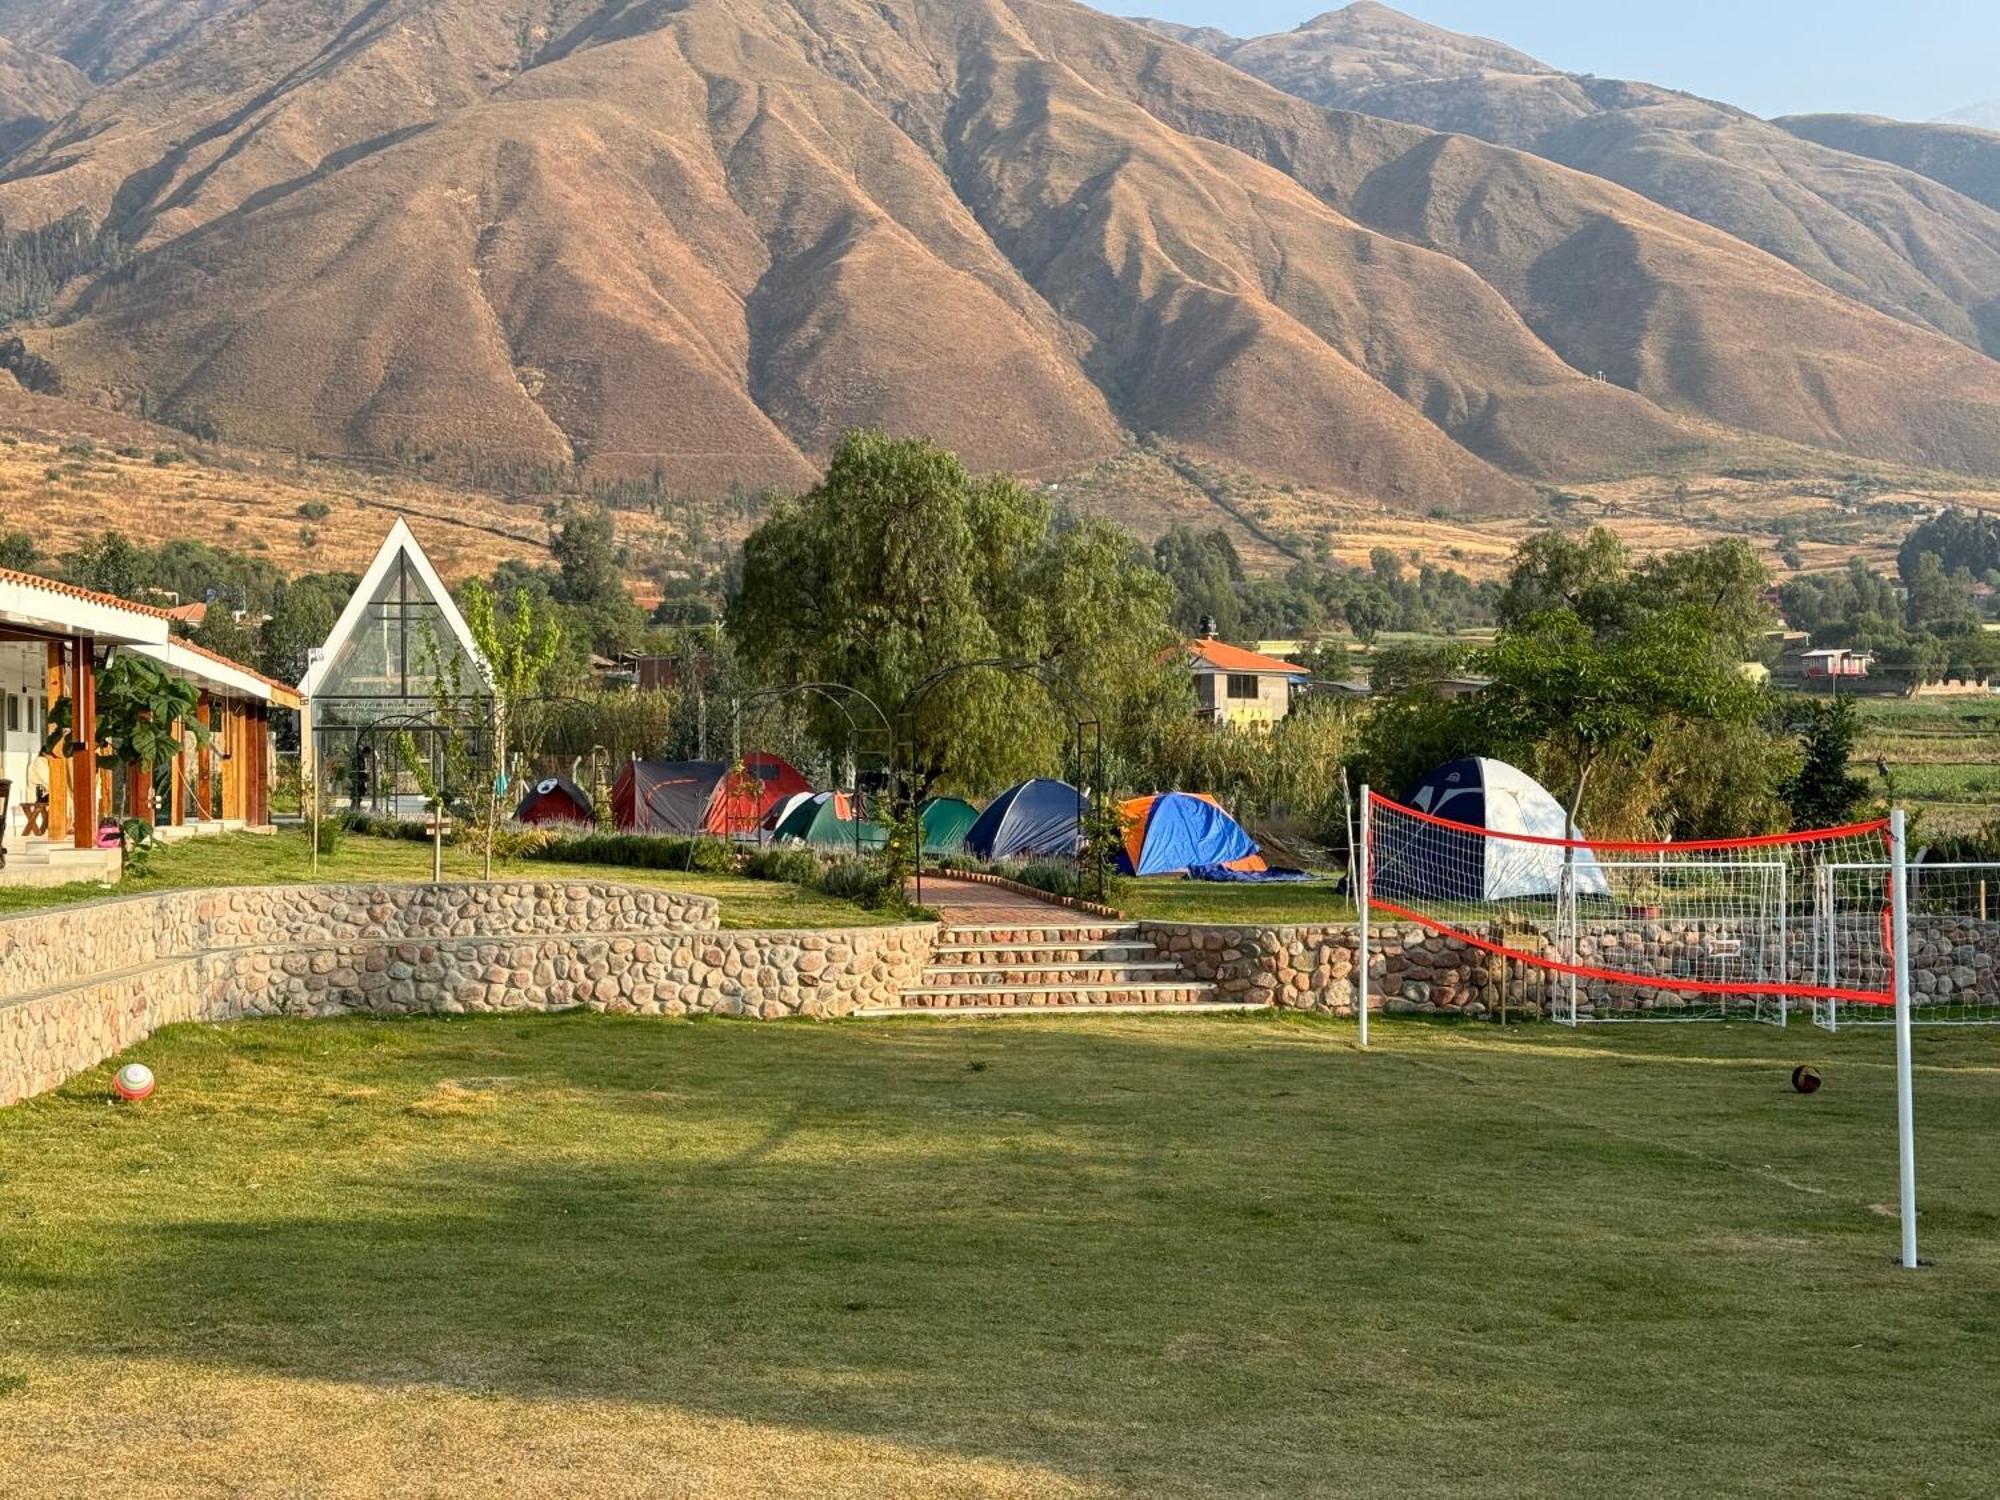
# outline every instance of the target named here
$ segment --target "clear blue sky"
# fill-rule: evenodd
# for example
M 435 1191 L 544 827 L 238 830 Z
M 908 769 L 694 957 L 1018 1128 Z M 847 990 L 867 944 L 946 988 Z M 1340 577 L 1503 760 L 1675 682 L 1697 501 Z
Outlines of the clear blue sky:
M 1874 113 L 1919 120 L 2000 96 L 2000 0 L 1604 0 L 1409 0 L 1395 8 L 1434 24 L 1499 40 L 1557 67 L 1678 87 L 1767 115 L 1821 111 Z M 1336 5 L 1297 0 L 1088 0 L 1102 10 L 1219 27 L 1238 36 L 1286 30 Z

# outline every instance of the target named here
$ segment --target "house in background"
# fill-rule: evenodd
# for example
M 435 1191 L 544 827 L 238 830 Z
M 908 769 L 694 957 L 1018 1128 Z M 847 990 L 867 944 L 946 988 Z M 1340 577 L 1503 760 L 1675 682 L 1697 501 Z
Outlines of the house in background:
M 1247 650 L 1208 636 L 1187 643 L 1187 659 L 1195 680 L 1198 717 L 1211 721 L 1242 725 L 1269 724 L 1284 719 L 1290 711 L 1295 694 L 1310 682 L 1310 673 L 1295 663 Z
M 1801 675 L 1806 682 L 1860 679 L 1866 678 L 1873 661 L 1872 653 L 1845 648 L 1821 648 L 1802 652 L 1799 657 Z

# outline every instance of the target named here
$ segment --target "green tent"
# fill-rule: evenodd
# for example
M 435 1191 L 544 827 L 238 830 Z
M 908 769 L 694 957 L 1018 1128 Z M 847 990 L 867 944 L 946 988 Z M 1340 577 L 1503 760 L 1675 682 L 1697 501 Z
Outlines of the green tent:
M 772 831 L 776 840 L 797 842 L 833 851 L 856 848 L 857 828 L 851 813 L 850 799 L 844 794 L 827 792 L 817 794 L 795 806 Z M 862 823 L 858 831 L 861 847 L 880 848 L 886 841 L 884 831 L 874 823 Z
M 924 851 L 933 854 L 948 854 L 964 850 L 966 836 L 978 817 L 978 810 L 970 803 L 960 798 L 940 796 L 927 799 L 919 809 Z

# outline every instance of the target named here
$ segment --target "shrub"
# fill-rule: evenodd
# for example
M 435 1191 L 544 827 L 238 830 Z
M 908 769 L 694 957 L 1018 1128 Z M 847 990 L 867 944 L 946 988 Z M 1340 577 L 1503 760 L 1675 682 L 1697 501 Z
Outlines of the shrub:
M 819 889 L 826 895 L 872 908 L 880 906 L 884 902 L 887 883 L 881 871 L 869 860 L 849 857 L 838 860 L 827 867 L 819 878 Z
M 326 519 L 330 512 L 330 508 L 326 503 L 314 501 L 301 504 L 297 509 L 297 515 L 308 521 L 318 521 Z
M 716 838 L 614 833 L 593 833 L 576 835 L 555 835 L 537 857 L 559 862 L 599 864 L 637 868 L 720 874 L 734 872 L 736 860 L 733 845 Z
M 1045 862 L 1032 862 L 1023 866 L 1013 877 L 1021 883 L 1063 897 L 1078 897 L 1084 894 L 1078 871 L 1075 867 Z
M 788 882 L 808 888 L 818 888 L 823 868 L 820 859 L 808 849 L 785 847 L 771 847 L 757 850 L 748 856 L 741 872 L 750 878 L 769 881 Z

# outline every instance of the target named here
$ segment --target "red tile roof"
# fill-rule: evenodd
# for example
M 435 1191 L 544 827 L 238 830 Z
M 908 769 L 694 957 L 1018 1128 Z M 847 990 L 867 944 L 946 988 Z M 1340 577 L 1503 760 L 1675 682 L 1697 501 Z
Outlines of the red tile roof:
M 185 621 L 187 617 L 182 612 L 139 603 L 65 582 L 0 567 L 0 582 L 7 582 L 128 612 L 145 617 L 173 621 Z M 243 673 L 273 689 L 275 698 L 285 706 L 296 706 L 298 701 L 296 686 L 280 682 L 222 654 L 185 638 L 173 638 L 172 645 Z
M 8 582 L 153 618 L 172 619 L 171 611 L 139 603 L 65 582 L 9 569 L 0 569 L 0 582 Z
M 1279 674 L 1290 676 L 1308 676 L 1307 670 L 1294 663 L 1267 656 L 1214 639 L 1201 639 L 1188 642 L 1188 651 L 1198 661 L 1219 671 L 1240 673 Z
M 186 638 L 177 638 L 171 643 L 177 648 L 189 651 L 240 672 L 263 683 L 274 691 L 274 698 L 281 701 L 283 706 L 296 706 L 299 700 L 296 686 L 273 679 L 244 664 Z

